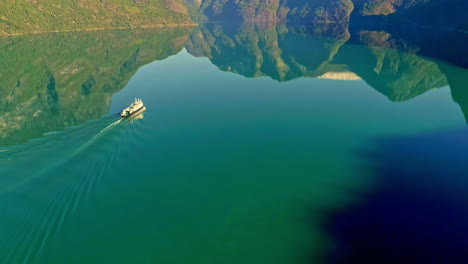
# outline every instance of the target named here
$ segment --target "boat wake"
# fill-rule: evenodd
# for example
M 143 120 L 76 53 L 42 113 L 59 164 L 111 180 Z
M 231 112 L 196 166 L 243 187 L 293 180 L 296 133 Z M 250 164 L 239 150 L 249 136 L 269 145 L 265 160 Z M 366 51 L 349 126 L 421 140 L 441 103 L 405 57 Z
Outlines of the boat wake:
M 43 138 L 33 140 L 21 145 L 0 149 L 0 207 L 2 211 L 2 217 L 0 221 L 0 259 L 6 263 L 34 263 L 40 260 L 51 260 L 47 258 L 55 254 L 50 254 L 60 243 L 62 229 L 64 225 L 80 225 L 78 213 L 82 209 L 91 207 L 90 201 L 99 200 L 99 188 L 106 188 L 102 183 L 107 180 L 104 176 L 112 175 L 114 171 L 119 169 L 119 161 L 123 156 L 131 154 L 131 149 L 128 145 L 140 128 L 138 122 L 114 116 L 106 116 L 101 119 L 88 122 L 84 124 L 68 128 L 64 131 L 47 133 Z

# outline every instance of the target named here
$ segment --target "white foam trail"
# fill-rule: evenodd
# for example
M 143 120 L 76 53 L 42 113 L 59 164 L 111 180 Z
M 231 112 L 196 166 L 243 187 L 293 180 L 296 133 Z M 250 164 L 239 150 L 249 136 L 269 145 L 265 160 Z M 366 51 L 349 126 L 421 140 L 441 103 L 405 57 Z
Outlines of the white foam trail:
M 105 133 L 107 132 L 118 124 L 124 119 L 122 118 L 119 119 L 101 130 L 100 132 L 95 135 L 81 147 L 72 154 L 72 156 L 74 156 L 78 153 L 82 151 L 92 144 L 101 136 Z

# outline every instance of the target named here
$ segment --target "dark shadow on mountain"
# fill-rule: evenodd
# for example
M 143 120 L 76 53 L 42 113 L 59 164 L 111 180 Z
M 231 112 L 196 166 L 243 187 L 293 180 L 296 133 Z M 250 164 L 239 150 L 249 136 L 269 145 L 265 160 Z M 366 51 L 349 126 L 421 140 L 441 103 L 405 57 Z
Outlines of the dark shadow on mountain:
M 386 139 L 379 141 L 375 150 L 367 151 L 363 156 L 368 160 L 367 164 L 373 164 L 369 169 L 375 181 L 374 191 L 362 195 L 362 202 L 330 215 L 327 222 L 327 231 L 335 245 L 327 263 L 333 264 L 376 263 L 389 264 L 400 263 L 404 264 L 425 263 L 431 264 L 446 263 L 468 263 L 468 241 L 466 237 L 468 231 L 468 187 L 466 155 L 468 151 L 468 130 L 455 132 L 427 135 L 419 135 Z
M 2 80 L 0 84 L 0 146 L 17 145 L 29 139 L 40 137 L 44 132 L 57 131 L 81 123 L 87 120 L 96 119 L 108 113 L 112 95 L 124 87 L 140 66 L 156 60 L 161 60 L 177 53 L 183 48 L 191 29 L 187 28 L 172 29 L 101 31 L 97 32 L 63 33 L 0 38 L 0 76 Z

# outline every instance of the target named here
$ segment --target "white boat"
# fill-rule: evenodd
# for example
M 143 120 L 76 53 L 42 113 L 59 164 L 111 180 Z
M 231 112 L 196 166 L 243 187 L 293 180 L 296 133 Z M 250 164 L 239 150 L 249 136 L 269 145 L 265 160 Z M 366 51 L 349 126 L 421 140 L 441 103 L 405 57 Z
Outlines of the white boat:
M 122 110 L 121 115 L 121 117 L 126 118 L 133 116 L 146 110 L 146 108 L 144 105 L 142 100 L 137 98 L 135 98 L 135 101 L 128 107 Z

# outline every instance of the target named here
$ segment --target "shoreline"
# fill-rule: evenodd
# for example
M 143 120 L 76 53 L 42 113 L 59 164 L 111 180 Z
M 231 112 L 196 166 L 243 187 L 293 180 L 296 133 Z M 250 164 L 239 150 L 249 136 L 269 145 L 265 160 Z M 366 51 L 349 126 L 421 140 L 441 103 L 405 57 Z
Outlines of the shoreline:
M 196 23 L 187 23 L 185 24 L 165 24 L 143 25 L 139 26 L 117 27 L 94 28 L 77 29 L 61 30 L 53 30 L 35 31 L 20 33 L 13 33 L 7 34 L 9 33 L 0 32 L 0 37 L 22 36 L 27 35 L 49 34 L 54 33 L 80 32 L 100 31 L 111 30 L 135 29 L 141 29 L 164 28 L 187 27 L 195 27 L 200 25 Z

